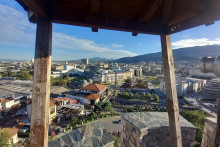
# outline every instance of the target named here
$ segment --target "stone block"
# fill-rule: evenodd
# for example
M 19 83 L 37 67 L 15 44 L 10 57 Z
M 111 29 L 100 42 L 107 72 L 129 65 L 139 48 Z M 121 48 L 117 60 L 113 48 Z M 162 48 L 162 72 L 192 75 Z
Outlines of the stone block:
M 156 141 L 149 141 L 149 147 L 154 147 L 158 144 L 157 143 Z
M 130 139 L 129 141 L 129 147 L 135 147 L 136 141 L 134 144 Z

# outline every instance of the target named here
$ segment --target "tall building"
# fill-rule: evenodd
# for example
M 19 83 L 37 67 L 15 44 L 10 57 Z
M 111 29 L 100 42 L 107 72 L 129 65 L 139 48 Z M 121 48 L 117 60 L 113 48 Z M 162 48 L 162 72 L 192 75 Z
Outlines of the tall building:
M 89 63 L 89 59 L 87 58 L 83 59 L 81 59 L 81 64 L 88 65 Z

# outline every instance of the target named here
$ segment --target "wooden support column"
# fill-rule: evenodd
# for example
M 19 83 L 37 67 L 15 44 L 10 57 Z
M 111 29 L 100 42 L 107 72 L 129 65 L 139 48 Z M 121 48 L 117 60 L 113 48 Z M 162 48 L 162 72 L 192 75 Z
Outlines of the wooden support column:
M 217 127 L 215 141 L 215 147 L 219 147 L 220 145 L 220 98 L 219 98 L 216 100 L 217 104 Z
M 178 104 L 176 86 L 175 76 L 174 63 L 172 50 L 171 43 L 171 39 L 170 35 L 161 35 L 161 40 L 162 54 L 164 71 L 164 75 L 166 90 L 167 101 L 168 115 L 169 119 L 170 135 L 172 147 L 182 147 L 182 143 L 181 132 L 179 116 L 179 111 Z
M 30 146 L 33 147 L 44 147 L 48 146 L 48 132 L 49 116 L 49 112 L 50 90 L 50 84 L 51 62 L 51 57 L 52 35 L 52 22 L 49 20 L 42 19 L 38 19 L 37 22 L 36 46 L 35 50 L 34 71 L 34 78 L 33 89 L 32 104 L 31 123 L 30 142 Z

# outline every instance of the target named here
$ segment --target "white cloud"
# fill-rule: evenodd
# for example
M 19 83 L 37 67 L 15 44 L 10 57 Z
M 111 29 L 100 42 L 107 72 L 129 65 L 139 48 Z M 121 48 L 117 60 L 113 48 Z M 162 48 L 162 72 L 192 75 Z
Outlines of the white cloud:
M 0 4 L 0 44 L 4 45 L 15 46 L 27 46 L 34 47 L 35 41 L 36 25 L 29 22 L 28 21 L 27 14 L 24 13 L 14 8 L 10 7 L 9 6 Z M 77 58 L 81 58 L 79 53 L 76 52 L 84 52 L 80 55 L 84 56 L 84 53 L 91 56 L 95 57 L 114 58 L 118 58 L 128 56 L 135 56 L 136 54 L 129 51 L 124 50 L 112 49 L 113 48 L 119 48 L 123 47 L 123 45 L 112 43 L 113 44 L 103 46 L 98 44 L 93 41 L 84 39 L 80 39 L 74 36 L 69 35 L 62 33 L 57 32 L 53 32 L 53 50 L 55 54 L 58 54 L 63 55 L 60 53 L 65 52 L 65 49 L 69 50 L 73 50 L 73 54 L 74 54 L 74 50 L 78 56 L 75 56 L 70 59 Z
M 28 23 L 27 16 L 27 15 L 22 12 L 8 6 L 0 4 L 0 44 L 5 45 L 28 45 L 33 44 L 35 40 L 35 35 L 32 33 L 35 32 L 35 25 L 30 23 Z
M 98 56 L 98 57 L 113 58 L 118 58 L 126 56 L 134 56 L 137 54 L 128 51 L 122 50 L 114 50 L 107 47 L 102 47 L 94 42 L 94 41 L 84 39 L 80 39 L 73 36 L 67 35 L 62 33 L 54 32 L 53 35 L 53 47 L 61 49 L 61 48 L 73 50 L 77 51 L 78 50 L 93 53 L 95 57 Z
M 120 48 L 124 47 L 124 45 L 115 43 L 113 43 L 109 46 L 113 48 Z
M 180 48 L 189 47 L 198 46 L 211 45 L 220 44 L 220 38 L 217 38 L 213 40 L 210 40 L 206 38 L 202 38 L 200 39 L 186 39 L 182 40 L 172 43 L 173 48 Z

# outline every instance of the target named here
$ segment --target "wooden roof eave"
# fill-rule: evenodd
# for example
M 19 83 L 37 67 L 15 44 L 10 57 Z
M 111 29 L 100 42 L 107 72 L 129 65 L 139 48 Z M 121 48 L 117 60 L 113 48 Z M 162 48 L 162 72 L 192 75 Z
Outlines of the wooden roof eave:
M 220 20 L 220 8 L 216 8 L 218 9 L 211 9 L 205 12 L 203 12 L 191 18 L 178 23 L 172 25 L 167 28 L 167 34 L 172 34 L 185 30 L 202 25 L 208 25 L 212 24 L 216 21 Z

